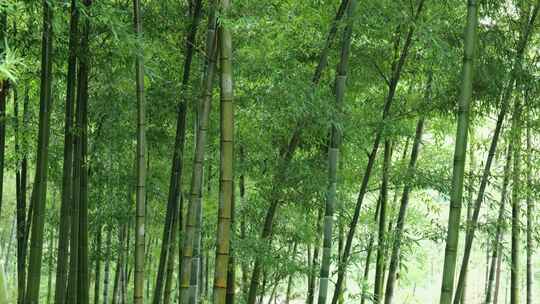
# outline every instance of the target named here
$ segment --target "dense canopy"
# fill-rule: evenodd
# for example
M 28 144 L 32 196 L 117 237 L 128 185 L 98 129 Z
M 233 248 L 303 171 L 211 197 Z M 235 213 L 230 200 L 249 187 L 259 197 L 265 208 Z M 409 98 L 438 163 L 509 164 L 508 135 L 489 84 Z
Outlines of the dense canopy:
M 0 0 L 0 303 L 102 304 L 198 304 L 347 303 L 534 304 L 540 287 L 539 222 L 536 202 L 540 196 L 540 111 L 540 29 L 540 0 L 204 0 L 134 0 L 130 1 L 54 0 L 31 1 Z

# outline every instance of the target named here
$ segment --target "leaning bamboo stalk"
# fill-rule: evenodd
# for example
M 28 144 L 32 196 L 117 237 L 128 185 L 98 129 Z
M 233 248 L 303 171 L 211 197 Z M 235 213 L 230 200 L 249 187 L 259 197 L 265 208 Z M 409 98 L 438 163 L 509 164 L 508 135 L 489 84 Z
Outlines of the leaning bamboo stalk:
M 463 190 L 465 164 L 468 132 L 470 102 L 472 94 L 472 86 L 474 66 L 474 55 L 478 17 L 478 9 L 476 0 L 469 0 L 468 4 L 466 25 L 465 29 L 464 56 L 459 100 L 455 149 L 454 154 L 454 161 L 451 191 L 450 206 L 443 272 L 440 300 L 440 304 L 451 304 L 453 295 L 455 267 L 457 254 L 457 248 L 459 237 L 459 227 Z
M 320 272 L 318 304 L 326 304 L 327 300 L 328 286 L 330 266 L 330 261 L 332 250 L 332 234 L 334 218 L 334 214 L 337 198 L 337 175 L 340 149 L 342 138 L 341 129 L 338 125 L 339 117 L 334 117 L 331 127 L 330 136 L 330 144 L 328 152 L 328 183 L 325 208 L 323 242 L 323 253 Z M 347 24 L 344 30 L 342 40 L 340 61 L 337 68 L 335 82 L 335 100 L 337 116 L 340 115 L 344 100 L 349 63 L 349 59 L 352 31 L 357 0 L 350 0 L 346 10 L 347 16 Z
M 208 125 L 212 94 L 213 80 L 216 61 L 216 18 L 215 11 L 216 5 L 215 0 L 211 4 L 211 10 L 209 16 L 206 46 L 206 64 L 203 82 L 203 91 L 201 95 L 201 112 L 198 121 L 193 169 L 191 179 L 191 185 L 186 222 L 185 233 L 183 237 L 182 258 L 182 262 L 180 274 L 180 303 L 189 303 L 196 300 L 197 294 L 195 284 L 192 288 L 191 281 L 197 282 L 199 264 L 197 251 L 200 241 L 200 234 L 202 194 L 202 184 L 205 148 L 208 129 Z

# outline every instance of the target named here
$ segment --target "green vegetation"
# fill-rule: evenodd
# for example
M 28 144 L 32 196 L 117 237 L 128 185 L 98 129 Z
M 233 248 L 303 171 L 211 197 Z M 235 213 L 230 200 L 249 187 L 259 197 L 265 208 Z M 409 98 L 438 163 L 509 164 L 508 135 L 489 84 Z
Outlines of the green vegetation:
M 228 0 L 36 1 L 0 0 L 0 304 L 145 304 L 262 304 L 429 303 L 452 304 L 533 304 L 540 289 L 539 224 L 536 202 L 540 197 L 540 77 L 539 22 L 540 0 L 382 0 L 266 1 Z

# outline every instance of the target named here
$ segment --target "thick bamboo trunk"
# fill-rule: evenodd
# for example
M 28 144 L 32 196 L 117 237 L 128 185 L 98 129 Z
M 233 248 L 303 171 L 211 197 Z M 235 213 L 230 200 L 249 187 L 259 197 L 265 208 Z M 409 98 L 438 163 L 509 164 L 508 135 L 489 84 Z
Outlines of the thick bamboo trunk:
M 234 156 L 234 119 L 233 96 L 232 45 L 232 35 L 229 27 L 226 23 L 221 25 L 220 24 L 218 37 L 220 56 L 220 72 L 221 104 L 220 127 L 221 138 L 220 143 L 220 183 L 218 217 L 216 241 L 216 253 L 215 264 L 213 304 L 225 304 L 227 296 L 227 277 L 230 254 L 230 244 L 232 232 L 231 225 L 234 189 L 234 172 L 233 168 Z M 221 13 L 227 16 L 230 12 L 231 8 L 231 4 L 230 0 L 220 0 Z
M 82 161 L 82 137 L 80 132 L 75 132 L 74 137 L 73 175 L 72 188 L 71 212 L 70 247 L 69 272 L 66 303 L 75 303 L 78 299 L 79 275 L 80 233 L 80 213 Z M 78 90 L 76 113 L 76 127 L 79 131 L 82 127 L 82 112 L 84 110 L 82 94 L 83 90 Z M 79 88 L 81 88 L 85 85 L 81 85 L 81 67 L 79 67 L 78 75 L 79 77 Z
M 474 55 L 478 17 L 478 9 L 476 0 L 468 0 L 466 27 L 465 28 L 464 57 L 458 106 L 457 128 L 452 181 L 450 200 L 450 206 L 443 272 L 440 300 L 440 304 L 448 304 L 452 303 L 452 299 L 454 287 L 454 278 L 459 236 L 459 230 L 463 190 L 465 164 L 466 156 L 469 121 L 469 114 L 470 102 L 472 94 L 472 88 L 474 64 Z
M 48 1 L 43 1 L 43 26 L 41 68 L 40 106 L 39 117 L 39 125 L 36 164 L 36 171 L 34 180 L 33 199 L 35 207 L 32 217 L 31 235 L 27 283 L 25 303 L 31 304 L 38 303 L 41 278 L 41 270 L 43 251 L 43 237 L 45 218 L 45 209 L 47 189 L 48 157 L 48 152 L 50 128 L 50 115 L 52 104 L 52 59 L 53 37 L 53 12 L 52 3 Z
M 67 282 L 68 264 L 69 234 L 70 229 L 72 192 L 73 164 L 73 129 L 76 74 L 76 67 L 78 47 L 78 29 L 79 13 L 77 7 L 77 1 L 71 0 L 71 7 L 69 47 L 68 70 L 66 82 L 67 90 L 66 96 L 65 111 L 64 150 L 62 188 L 58 246 L 55 292 L 55 303 L 62 304 L 65 302 Z
M 81 99 L 77 106 L 77 111 L 80 115 L 77 120 L 78 129 L 80 136 L 81 153 L 80 170 L 80 194 L 79 225 L 78 234 L 79 232 L 78 275 L 78 304 L 89 304 L 89 286 L 88 241 L 88 173 L 89 169 L 88 158 L 88 110 L 88 89 L 89 69 L 90 65 L 89 60 L 89 51 L 90 19 L 86 17 L 83 27 L 83 34 L 81 38 L 81 51 L 78 80 L 78 94 L 77 99 Z M 85 0 L 84 3 L 88 10 L 92 0 Z
M 199 253 L 201 239 L 200 232 L 202 217 L 202 186 L 204 162 L 208 129 L 208 124 L 211 105 L 214 72 L 216 63 L 216 23 L 216 0 L 212 0 L 210 9 L 206 41 L 206 53 L 205 68 L 201 99 L 201 109 L 197 128 L 195 154 L 191 179 L 190 197 L 189 199 L 185 230 L 182 249 L 182 262 L 180 270 L 180 303 L 193 303 L 197 302 L 198 295 L 197 290 L 197 284 L 199 272 Z
M 336 207 L 337 199 L 337 175 L 339 159 L 339 155 L 342 138 L 339 124 L 346 88 L 346 84 L 349 62 L 349 57 L 355 10 L 356 10 L 356 0 L 350 0 L 347 9 L 347 24 L 344 30 L 342 40 L 340 61 L 337 68 L 335 80 L 335 91 L 336 117 L 333 117 L 331 122 L 332 126 L 330 132 L 330 144 L 328 152 L 328 181 L 325 210 L 323 234 L 323 252 L 320 271 L 318 304 L 326 304 L 328 291 L 330 268 L 330 260 L 332 252 L 332 235 L 334 220 L 334 211 Z

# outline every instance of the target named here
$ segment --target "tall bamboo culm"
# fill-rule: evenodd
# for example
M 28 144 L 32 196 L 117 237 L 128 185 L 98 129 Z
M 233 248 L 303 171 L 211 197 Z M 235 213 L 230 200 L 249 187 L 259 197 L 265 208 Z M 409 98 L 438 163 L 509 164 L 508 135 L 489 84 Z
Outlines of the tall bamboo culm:
M 226 304 L 227 278 L 230 252 L 231 224 L 234 186 L 233 185 L 234 131 L 233 85 L 232 72 L 232 38 L 228 23 L 222 23 L 219 28 L 218 39 L 219 43 L 220 61 L 221 111 L 221 137 L 220 160 L 220 182 L 219 201 L 216 254 L 215 263 L 213 304 Z M 221 0 L 221 14 L 227 16 L 231 8 L 231 0 Z
M 79 13 L 77 7 L 77 1 L 71 0 L 71 7 L 70 28 L 69 45 L 68 70 L 66 81 L 67 87 L 65 109 L 65 125 L 63 175 L 62 183 L 61 212 L 59 229 L 57 261 L 55 291 L 55 303 L 63 304 L 65 301 L 67 282 L 69 236 L 71 216 L 70 212 L 72 199 L 73 157 L 73 123 L 75 96 L 76 71 L 78 36 L 78 27 Z
M 142 49 L 142 22 L 140 4 L 140 0 L 133 0 L 133 11 L 134 27 L 137 43 L 135 66 L 137 109 L 137 137 L 136 160 L 136 181 L 136 200 L 135 245 L 135 266 L 134 289 L 134 304 L 140 304 L 144 303 L 144 279 L 145 239 L 145 206 L 146 158 L 145 111 L 144 88 L 144 67 Z
M 521 180 L 520 176 L 521 156 L 521 115 L 522 107 L 520 101 L 516 98 L 512 122 L 512 126 L 511 135 L 514 141 L 513 150 L 512 190 L 511 200 L 512 210 L 511 239 L 511 252 L 510 283 L 510 304 L 520 304 L 521 292 L 521 286 L 520 282 L 521 268 L 520 262 L 521 256 L 520 230 L 521 202 Z
M 43 13 L 43 25 L 41 59 L 41 75 L 40 98 L 39 124 L 35 179 L 32 198 L 34 207 L 32 218 L 29 261 L 26 293 L 24 303 L 29 304 L 37 304 L 39 301 L 39 294 L 41 278 L 41 272 L 43 244 L 43 236 L 45 220 L 45 208 L 47 189 L 48 157 L 49 138 L 50 130 L 50 115 L 52 104 L 52 66 L 53 32 L 53 13 L 52 2 L 46 0 L 42 1 Z
M 346 84 L 349 61 L 349 57 L 354 15 L 356 8 L 356 0 L 350 0 L 346 10 L 346 26 L 343 33 L 340 61 L 337 67 L 335 81 L 335 91 L 336 113 L 332 120 L 330 139 L 330 144 L 328 152 L 328 187 L 327 189 L 323 233 L 323 253 L 320 272 L 319 289 L 318 304 L 326 304 L 327 300 L 328 286 L 330 266 L 330 261 L 332 250 L 332 235 L 334 218 L 334 214 L 337 198 L 337 174 L 339 158 L 339 152 L 342 138 L 341 133 L 341 129 L 337 122 L 341 120 L 340 116 L 346 89 Z
M 190 282 L 198 282 L 199 254 L 200 234 L 202 194 L 203 170 L 206 141 L 208 130 L 208 123 L 211 104 L 213 82 L 216 60 L 216 17 L 215 13 L 216 5 L 216 0 L 212 0 L 210 4 L 210 8 L 206 41 L 205 66 L 201 98 L 201 104 L 196 137 L 195 152 L 192 171 L 190 192 L 186 220 L 185 232 L 183 236 L 182 255 L 182 262 L 180 270 L 180 283 L 179 302 L 184 304 L 191 303 L 196 303 L 198 298 L 197 285 Z
M 465 32 L 464 53 L 458 109 L 458 123 L 454 155 L 454 161 L 450 201 L 450 206 L 443 272 L 440 300 L 440 304 L 451 304 L 454 288 L 454 281 L 457 251 L 459 235 L 459 230 L 463 192 L 464 175 L 466 155 L 469 120 L 469 114 L 470 102 L 472 94 L 472 87 L 474 63 L 474 55 L 478 17 L 478 4 L 476 0 L 468 0 L 467 17 Z

